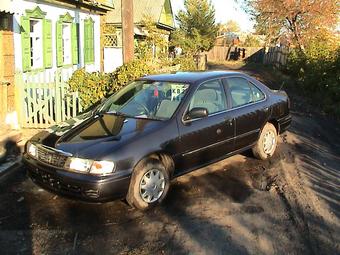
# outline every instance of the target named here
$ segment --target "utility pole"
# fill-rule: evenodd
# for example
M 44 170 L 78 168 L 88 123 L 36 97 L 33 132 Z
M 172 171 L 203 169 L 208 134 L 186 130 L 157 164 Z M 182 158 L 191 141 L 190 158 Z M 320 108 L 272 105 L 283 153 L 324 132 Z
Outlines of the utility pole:
M 123 59 L 124 63 L 126 63 L 134 59 L 134 29 L 133 8 L 133 0 L 121 0 L 122 29 L 123 43 Z

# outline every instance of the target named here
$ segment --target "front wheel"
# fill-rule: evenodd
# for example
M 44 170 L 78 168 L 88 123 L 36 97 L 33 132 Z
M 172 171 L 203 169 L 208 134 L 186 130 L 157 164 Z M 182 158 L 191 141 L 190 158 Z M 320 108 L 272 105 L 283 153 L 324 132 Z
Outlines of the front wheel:
M 130 184 L 128 193 L 126 198 L 128 203 L 133 207 L 141 210 L 145 210 L 150 208 L 163 201 L 166 196 L 169 189 L 170 183 L 169 173 L 164 166 L 159 160 L 155 159 L 148 159 L 139 163 L 135 168 L 133 172 Z
M 267 123 L 264 127 L 261 132 L 260 137 L 256 144 L 252 149 L 253 153 L 256 158 L 264 160 L 270 157 L 274 154 L 277 144 L 277 131 L 274 125 L 270 123 Z

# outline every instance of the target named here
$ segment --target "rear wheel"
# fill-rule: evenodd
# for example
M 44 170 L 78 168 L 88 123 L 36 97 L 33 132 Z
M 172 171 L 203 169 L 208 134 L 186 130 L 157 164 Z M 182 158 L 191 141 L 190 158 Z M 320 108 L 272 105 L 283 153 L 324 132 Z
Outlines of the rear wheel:
M 169 189 L 170 181 L 168 172 L 164 166 L 159 160 L 155 159 L 148 159 L 139 163 L 135 168 L 133 172 L 131 180 L 127 197 L 127 201 L 131 206 L 141 210 L 145 210 L 150 208 L 163 201 L 166 196 Z
M 256 144 L 252 149 L 253 153 L 256 158 L 264 160 L 270 157 L 274 154 L 277 144 L 277 131 L 274 125 L 270 123 L 267 123 L 264 127 L 261 132 L 260 137 Z

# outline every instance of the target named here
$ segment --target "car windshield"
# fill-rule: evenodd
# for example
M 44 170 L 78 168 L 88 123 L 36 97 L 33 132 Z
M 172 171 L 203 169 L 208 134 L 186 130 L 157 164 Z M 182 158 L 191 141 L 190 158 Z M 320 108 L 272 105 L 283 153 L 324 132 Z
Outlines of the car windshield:
M 101 113 L 109 113 L 129 116 L 130 117 L 163 120 L 170 119 L 178 107 L 186 92 L 190 84 L 171 82 L 149 81 L 134 81 L 110 97 L 100 106 L 98 111 Z

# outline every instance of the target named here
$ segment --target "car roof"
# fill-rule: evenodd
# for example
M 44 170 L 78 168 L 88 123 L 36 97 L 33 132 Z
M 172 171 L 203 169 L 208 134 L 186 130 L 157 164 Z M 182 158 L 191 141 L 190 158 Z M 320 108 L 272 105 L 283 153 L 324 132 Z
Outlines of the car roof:
M 237 75 L 238 76 L 247 76 L 243 73 L 242 73 L 234 71 L 203 71 L 199 72 L 179 72 L 167 74 L 150 75 L 142 77 L 138 80 L 162 81 L 174 82 L 187 83 L 191 83 L 202 82 L 210 79 L 224 77 L 233 76 Z

